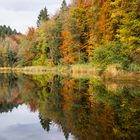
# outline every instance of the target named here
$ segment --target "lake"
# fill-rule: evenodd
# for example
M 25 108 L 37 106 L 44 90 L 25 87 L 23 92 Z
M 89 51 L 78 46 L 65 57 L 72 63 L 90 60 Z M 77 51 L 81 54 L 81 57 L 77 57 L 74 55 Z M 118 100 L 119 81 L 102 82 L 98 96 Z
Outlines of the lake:
M 93 77 L 95 78 L 72 78 L 71 76 L 47 75 L 19 75 L 12 73 L 7 74 L 0 74 L 0 140 L 113 140 L 138 140 L 140 136 L 140 84 L 133 82 L 127 82 L 115 81 L 117 82 L 104 81 L 99 78 Z

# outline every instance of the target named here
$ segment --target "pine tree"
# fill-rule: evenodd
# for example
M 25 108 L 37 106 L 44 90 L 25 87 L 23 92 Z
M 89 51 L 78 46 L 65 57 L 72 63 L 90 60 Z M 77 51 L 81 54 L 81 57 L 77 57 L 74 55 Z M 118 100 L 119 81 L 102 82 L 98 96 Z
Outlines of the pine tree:
M 12 30 L 10 26 L 2 25 L 0 25 L 0 37 L 6 38 L 4 37 L 12 35 L 18 34 L 17 33 L 16 29 Z
M 49 20 L 49 17 L 48 12 L 46 8 L 45 6 L 45 8 L 41 10 L 39 16 L 38 15 L 37 26 L 39 27 L 42 22 Z
M 65 0 L 63 0 L 61 6 L 61 11 L 64 12 L 67 10 L 67 4 Z

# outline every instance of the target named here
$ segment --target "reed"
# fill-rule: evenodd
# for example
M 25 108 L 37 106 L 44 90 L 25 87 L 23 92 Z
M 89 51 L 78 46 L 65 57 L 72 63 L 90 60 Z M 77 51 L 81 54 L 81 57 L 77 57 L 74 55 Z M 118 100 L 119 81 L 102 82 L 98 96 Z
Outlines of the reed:
M 13 68 L 9 67 L 0 67 L 0 73 L 6 73 L 13 72 L 17 73 L 32 74 L 37 75 L 50 73 L 55 74 L 65 75 L 69 75 L 73 77 L 92 77 L 99 76 L 103 79 L 105 80 L 120 81 L 136 81 L 140 82 L 140 71 L 134 72 L 130 72 L 122 70 L 118 70 L 116 67 L 112 66 L 108 67 L 106 70 L 101 73 L 94 67 L 92 65 L 88 64 L 89 65 L 85 64 L 76 64 L 78 65 L 65 66 L 61 65 L 53 67 L 39 66 L 34 66 L 20 67 L 22 68 L 17 67 Z

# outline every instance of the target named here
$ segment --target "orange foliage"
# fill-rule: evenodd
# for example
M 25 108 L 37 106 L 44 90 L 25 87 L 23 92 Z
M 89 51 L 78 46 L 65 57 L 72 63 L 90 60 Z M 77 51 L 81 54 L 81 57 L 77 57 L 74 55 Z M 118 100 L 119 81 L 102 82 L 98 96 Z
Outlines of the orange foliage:
M 110 1 L 109 0 L 105 0 L 102 4 L 102 6 L 100 10 L 100 15 L 99 19 L 97 23 L 97 25 L 99 29 L 104 36 L 104 40 L 111 40 L 112 39 L 111 26 L 109 21 L 110 17 L 110 10 L 109 12 L 110 5 Z
M 62 89 L 61 95 L 62 95 L 64 99 L 64 103 L 63 106 L 64 110 L 68 110 L 71 109 L 72 103 L 71 103 L 74 99 L 73 94 L 72 96 L 72 92 L 70 92 L 71 88 L 74 87 L 75 83 L 75 80 L 73 79 L 69 79 L 71 80 L 66 81 Z
M 35 29 L 33 27 L 29 27 L 28 29 L 27 38 L 29 41 L 32 41 L 35 36 Z
M 61 50 L 62 55 L 63 53 L 64 62 L 67 63 L 74 63 L 75 59 L 75 58 L 72 53 L 73 51 L 74 50 L 70 47 L 71 45 L 71 36 L 69 31 L 68 30 L 64 30 L 62 33 L 63 42 L 60 48 Z

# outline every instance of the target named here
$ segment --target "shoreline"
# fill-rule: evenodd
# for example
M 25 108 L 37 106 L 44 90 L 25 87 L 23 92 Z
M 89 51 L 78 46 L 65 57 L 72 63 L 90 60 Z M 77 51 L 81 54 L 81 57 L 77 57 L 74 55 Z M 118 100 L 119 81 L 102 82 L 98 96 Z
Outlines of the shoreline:
M 0 67 L 0 73 L 8 73 L 12 72 L 15 73 L 19 73 L 29 75 L 44 75 L 50 73 L 54 74 L 69 75 L 73 77 L 78 77 L 76 78 L 85 77 L 91 78 L 96 77 L 100 77 L 105 80 L 109 80 L 127 81 L 136 81 L 140 82 L 140 71 L 136 72 L 131 72 L 122 70 L 118 70 L 114 68 L 111 68 L 107 69 L 101 73 L 97 71 L 94 67 L 89 66 L 83 67 L 82 65 L 82 67 L 74 65 L 75 66 L 59 66 L 53 67 L 39 66 L 35 66 L 17 67 L 13 67 L 15 68 L 9 67 Z

